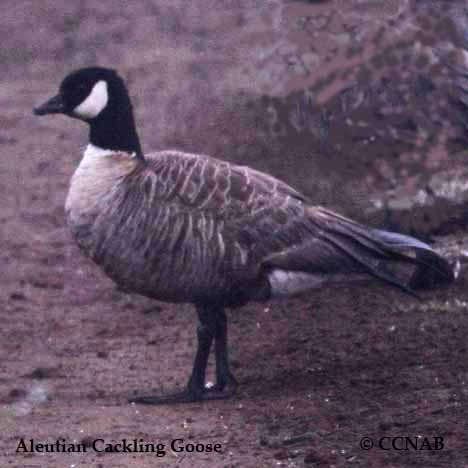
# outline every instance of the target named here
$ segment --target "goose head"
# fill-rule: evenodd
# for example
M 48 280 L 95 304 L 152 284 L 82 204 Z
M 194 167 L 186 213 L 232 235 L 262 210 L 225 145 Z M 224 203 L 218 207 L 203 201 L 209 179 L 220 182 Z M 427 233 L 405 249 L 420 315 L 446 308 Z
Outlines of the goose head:
M 54 114 L 59 113 L 87 121 L 98 118 L 101 113 L 105 111 L 109 104 L 109 96 L 113 94 L 119 95 L 125 90 L 125 86 L 122 80 L 114 70 L 101 67 L 91 67 L 77 70 L 66 76 L 60 85 L 58 94 L 34 109 L 34 114 L 39 115 Z
M 40 116 L 51 114 L 62 114 L 86 122 L 90 127 L 90 143 L 100 148 L 135 153 L 141 156 L 142 154 L 135 126 L 131 102 L 124 82 L 114 69 L 100 67 L 89 67 L 76 70 L 67 75 L 61 83 L 57 94 L 41 105 L 34 108 L 34 114 Z

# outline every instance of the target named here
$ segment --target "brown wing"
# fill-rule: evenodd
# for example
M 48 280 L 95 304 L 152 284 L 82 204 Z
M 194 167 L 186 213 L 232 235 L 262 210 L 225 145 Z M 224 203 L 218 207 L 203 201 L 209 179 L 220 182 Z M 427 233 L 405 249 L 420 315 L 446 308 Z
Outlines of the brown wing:
M 336 247 L 326 239 L 326 229 L 329 222 L 326 216 L 320 214 L 320 209 L 307 206 L 306 197 L 288 185 L 271 176 L 244 166 L 237 166 L 210 157 L 170 151 L 154 154 L 150 161 L 150 167 L 157 176 L 158 199 L 175 208 L 176 213 L 188 212 L 192 218 L 202 217 L 222 226 L 218 243 L 223 242 L 223 250 L 211 239 L 206 238 L 207 249 L 213 253 L 223 251 L 225 258 L 224 265 L 245 275 L 246 266 L 257 272 L 263 265 L 291 270 L 314 271 L 348 271 L 355 262 L 347 256 L 343 256 Z M 193 220 L 192 225 L 198 224 Z
M 215 263 L 244 275 L 248 272 L 257 272 L 261 269 L 281 268 L 287 270 L 328 273 L 365 272 L 405 289 L 401 282 L 386 269 L 387 262 L 418 263 L 419 260 L 405 255 L 402 251 L 409 249 L 432 251 L 430 247 L 410 237 L 371 229 L 319 207 L 311 207 L 304 196 L 286 184 L 273 177 L 247 167 L 237 166 L 210 157 L 174 152 L 163 152 L 155 155 L 150 161 L 150 166 L 157 178 L 157 199 L 176 207 L 178 212 L 189 212 L 191 217 L 209 219 L 218 229 L 218 244 L 223 243 L 222 247 L 206 242 L 207 249 L 225 257 Z
M 186 245 L 190 252 L 203 249 L 204 255 L 197 255 L 200 264 L 210 265 L 209 270 L 225 281 L 237 284 L 250 281 L 257 276 L 262 266 L 262 260 L 270 254 L 280 252 L 294 244 L 301 242 L 300 221 L 304 214 L 306 197 L 291 187 L 275 178 L 247 167 L 234 165 L 210 157 L 170 151 L 164 151 L 146 158 L 152 175 L 140 183 L 153 203 L 155 211 L 170 207 L 172 215 L 170 222 L 176 229 L 166 235 L 168 240 L 160 243 L 176 245 L 179 249 Z
M 237 216 L 241 212 L 249 212 L 252 207 L 259 205 L 263 206 L 271 196 L 289 197 L 299 201 L 307 201 L 305 196 L 285 183 L 269 175 L 245 166 L 240 166 L 206 156 L 174 151 L 163 151 L 147 157 L 150 169 L 158 176 L 158 183 L 159 197 L 167 201 L 174 201 L 190 209 L 210 211 L 228 216 Z
M 154 155 L 150 160 L 150 167 L 157 177 L 156 188 L 157 192 L 156 196 L 160 202 L 176 206 L 179 211 L 188 211 L 194 216 L 200 213 L 218 223 L 222 224 L 223 241 L 229 246 L 236 244 L 250 256 L 254 253 L 255 260 L 259 261 L 268 254 L 280 251 L 300 241 L 305 231 L 300 229 L 304 212 L 306 198 L 293 188 L 273 177 L 244 166 L 238 166 L 206 156 L 175 152 L 162 152 Z

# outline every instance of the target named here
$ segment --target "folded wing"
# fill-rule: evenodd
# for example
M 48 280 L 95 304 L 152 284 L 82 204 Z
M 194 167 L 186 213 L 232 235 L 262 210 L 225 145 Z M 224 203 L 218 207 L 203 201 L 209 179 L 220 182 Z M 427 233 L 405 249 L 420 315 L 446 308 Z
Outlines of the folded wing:
M 453 273 L 450 265 L 427 244 L 409 236 L 367 227 L 323 208 L 309 205 L 306 197 L 284 183 L 270 176 L 246 167 L 237 166 L 211 158 L 172 152 L 158 154 L 153 163 L 155 171 L 160 177 L 166 190 L 161 192 L 160 197 L 169 203 L 176 203 L 182 211 L 201 212 L 221 225 L 220 232 L 224 246 L 225 260 L 219 263 L 236 273 L 252 275 L 256 274 L 271 278 L 272 272 L 286 281 L 300 279 L 301 283 L 307 284 L 307 275 L 311 275 L 311 286 L 318 283 L 316 279 L 334 275 L 369 275 L 412 294 L 412 288 L 425 283 L 420 280 L 399 275 L 399 266 L 411 266 L 413 273 L 431 272 L 433 281 L 452 281 Z M 235 261 L 233 255 L 236 251 L 240 253 Z

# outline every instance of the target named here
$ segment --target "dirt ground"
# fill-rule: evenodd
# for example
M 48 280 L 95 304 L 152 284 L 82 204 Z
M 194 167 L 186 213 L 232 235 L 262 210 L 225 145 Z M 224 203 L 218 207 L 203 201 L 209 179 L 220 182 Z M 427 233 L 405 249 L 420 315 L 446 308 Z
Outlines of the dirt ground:
M 245 307 L 229 314 L 232 364 L 241 388 L 233 400 L 159 407 L 128 405 L 127 397 L 168 391 L 186 384 L 195 348 L 195 314 L 192 307 L 163 304 L 119 291 L 102 273 L 79 253 L 65 226 L 63 206 L 69 179 L 80 157 L 86 136 L 84 127 L 65 119 L 36 119 L 30 108 L 52 93 L 65 72 L 74 67 L 93 60 L 132 70 L 135 88 L 156 82 L 147 72 L 164 60 L 158 54 L 153 62 L 142 52 L 150 47 L 140 36 L 133 46 L 142 53 L 137 58 L 117 54 L 118 47 L 104 42 L 105 30 L 90 36 L 76 21 L 77 12 L 99 24 L 101 11 L 93 10 L 94 2 L 77 2 L 82 10 L 71 6 L 55 9 L 55 2 L 5 1 L 5 27 L 0 32 L 3 46 L 0 56 L 4 72 L 0 94 L 0 200 L 1 323 L 0 358 L 0 467 L 49 468 L 77 467 L 114 468 L 167 466 L 196 467 L 459 467 L 468 466 L 468 303 L 466 263 L 462 264 L 462 273 L 456 284 L 422 292 L 422 303 L 380 285 L 315 291 L 301 298 Z M 95 439 L 116 442 L 124 439 L 166 444 L 166 456 L 145 453 L 95 453 L 88 445 Z M 361 449 L 361 439 L 369 436 L 377 446 L 379 439 L 409 436 L 421 445 L 425 437 L 433 446 L 435 437 L 443 437 L 443 450 L 403 450 Z M 21 438 L 43 443 L 64 439 L 69 443 L 87 443 L 88 453 L 15 453 Z M 436 246 L 453 258 L 468 259 L 468 240 L 462 231 L 437 240 Z M 187 442 L 221 444 L 221 453 L 178 453 L 170 450 L 172 439 L 183 439 Z M 124 43 L 125 34 L 143 34 L 149 27 L 118 29 L 116 15 L 105 23 L 113 41 Z M 142 92 L 137 100 L 145 118 L 152 115 L 153 103 Z M 153 2 L 135 2 L 134 11 L 122 6 L 126 21 Z M 147 122 L 142 125 L 148 147 L 156 138 Z M 164 24 L 167 38 L 178 25 Z M 73 30 L 83 43 L 73 43 Z M 381 439 L 387 449 L 390 439 Z M 161 47 L 169 48 L 169 38 Z

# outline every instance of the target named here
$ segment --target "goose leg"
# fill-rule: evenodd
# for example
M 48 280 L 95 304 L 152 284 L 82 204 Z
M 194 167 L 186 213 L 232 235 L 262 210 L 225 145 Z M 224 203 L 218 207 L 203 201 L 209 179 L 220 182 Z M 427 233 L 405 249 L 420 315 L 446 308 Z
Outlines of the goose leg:
M 224 309 L 218 309 L 216 316 L 215 351 L 216 365 L 216 385 L 207 391 L 213 394 L 219 394 L 218 398 L 228 398 L 236 393 L 238 384 L 229 367 L 227 340 L 227 318 Z
M 198 345 L 191 376 L 185 390 L 172 394 L 160 396 L 147 396 L 134 398 L 129 400 L 130 402 L 144 404 L 163 404 L 202 401 L 206 400 L 227 398 L 232 395 L 237 385 L 234 378 L 230 373 L 227 361 L 226 318 L 225 314 L 223 310 L 210 307 L 198 306 L 197 311 L 199 320 L 199 324 L 197 329 Z M 217 385 L 210 389 L 205 388 L 205 377 L 207 364 L 212 342 L 216 337 L 217 382 Z

